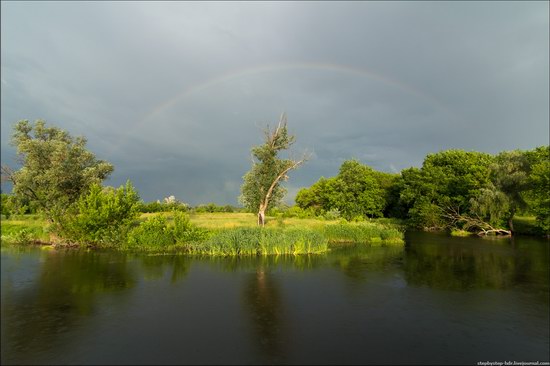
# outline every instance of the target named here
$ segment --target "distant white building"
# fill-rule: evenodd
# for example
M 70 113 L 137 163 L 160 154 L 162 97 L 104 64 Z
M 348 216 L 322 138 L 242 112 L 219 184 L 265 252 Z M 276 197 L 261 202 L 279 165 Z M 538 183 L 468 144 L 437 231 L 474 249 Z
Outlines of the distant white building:
M 170 195 L 172 196 L 166 197 L 164 198 L 164 202 L 167 204 L 176 203 L 177 201 L 175 197 L 176 196 Z

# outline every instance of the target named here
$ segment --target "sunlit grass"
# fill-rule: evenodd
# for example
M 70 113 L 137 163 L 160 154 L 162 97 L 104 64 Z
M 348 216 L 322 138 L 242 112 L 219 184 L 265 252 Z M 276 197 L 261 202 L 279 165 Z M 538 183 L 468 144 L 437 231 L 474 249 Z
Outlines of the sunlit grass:
M 239 228 L 225 229 L 220 231 L 207 241 L 190 245 L 188 249 L 189 253 L 194 254 L 205 254 L 217 256 L 260 255 L 287 255 L 316 254 L 328 251 L 328 243 L 321 233 L 308 229 L 301 229 L 295 228 L 285 229 L 281 228 L 241 227 Z
M 403 232 L 398 225 L 382 220 L 373 220 L 349 223 L 342 220 L 330 220 L 310 218 L 295 218 L 268 217 L 265 228 L 258 227 L 256 215 L 251 213 L 190 213 L 189 218 L 192 225 L 204 231 L 203 239 L 183 243 L 175 237 L 167 241 L 155 242 L 156 234 L 151 236 L 151 240 L 139 235 L 144 240 L 137 240 L 120 246 L 119 250 L 138 251 L 148 251 L 185 252 L 194 254 L 225 255 L 309 254 L 322 252 L 328 250 L 328 246 L 352 243 L 375 245 L 403 244 Z M 14 234 L 26 229 L 19 239 L 39 239 L 48 243 L 47 222 L 36 217 L 17 217 L 9 220 L 2 220 L 2 229 L 3 241 L 11 242 L 18 241 Z M 162 217 L 167 226 L 174 227 L 174 213 L 145 213 L 140 216 L 139 222 L 143 223 L 155 217 Z
M 381 224 L 374 222 L 362 222 L 360 223 L 339 223 L 331 225 L 326 225 L 323 230 L 324 235 L 325 235 L 330 243 L 367 243 L 371 245 L 384 245 L 403 244 L 403 232 L 396 227 L 390 224 Z
M 475 234 L 473 233 L 469 232 L 465 230 L 455 229 L 450 232 L 450 235 L 456 237 L 465 237 L 470 236 Z
M 37 242 L 49 242 L 49 235 L 46 222 L 35 219 L 34 217 L 28 220 L 21 220 L 18 216 L 18 220 L 2 220 L 0 227 L 1 227 L 1 241 L 2 245 L 25 244 L 31 244 Z
M 387 220 L 373 220 L 351 224 L 341 220 L 329 220 L 310 218 L 303 219 L 297 218 L 267 217 L 265 228 L 280 228 L 290 232 L 294 229 L 299 230 L 310 230 L 318 233 L 331 244 L 358 243 L 366 243 L 372 245 L 384 245 L 403 244 L 403 230 L 397 225 Z M 199 227 L 218 232 L 223 232 L 228 229 L 243 228 L 257 228 L 256 215 L 251 213 L 197 213 L 189 215 L 191 222 Z M 239 245 L 236 236 L 232 241 L 235 246 Z M 280 249 L 277 245 L 273 249 L 274 253 Z M 241 235 L 245 235 L 246 231 L 242 231 Z M 234 234 L 230 234 L 225 240 L 230 240 L 229 236 Z M 170 217 L 170 213 L 166 213 L 167 217 Z M 247 251 L 243 246 L 242 251 Z M 225 249 L 218 248 L 223 252 Z M 147 217 L 145 213 L 142 218 Z

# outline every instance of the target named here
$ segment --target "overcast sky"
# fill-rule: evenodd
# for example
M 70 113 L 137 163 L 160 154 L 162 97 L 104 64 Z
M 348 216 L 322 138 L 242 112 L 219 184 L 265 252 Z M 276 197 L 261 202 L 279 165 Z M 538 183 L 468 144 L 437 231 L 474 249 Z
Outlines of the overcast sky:
M 1 2 L 1 162 L 13 164 L 15 152 L 9 142 L 13 124 L 20 119 L 43 119 L 74 134 L 87 136 L 90 150 L 116 166 L 107 184 L 117 186 L 130 179 L 147 202 L 171 195 L 188 203 L 236 204 L 242 177 L 250 167 L 250 147 L 262 142 L 262 129 L 268 123 L 275 124 L 283 110 L 288 116 L 289 131 L 298 137 L 293 150 L 297 154 L 307 149 L 314 157 L 299 170 L 292 173 L 287 184 L 291 201 L 299 188 L 310 185 L 323 176 L 334 176 L 343 160 L 354 158 L 379 170 L 393 172 L 412 166 L 420 166 L 426 153 L 455 148 L 496 153 L 503 150 L 528 149 L 549 143 L 549 5 L 548 1 L 524 2 L 72 2 Z

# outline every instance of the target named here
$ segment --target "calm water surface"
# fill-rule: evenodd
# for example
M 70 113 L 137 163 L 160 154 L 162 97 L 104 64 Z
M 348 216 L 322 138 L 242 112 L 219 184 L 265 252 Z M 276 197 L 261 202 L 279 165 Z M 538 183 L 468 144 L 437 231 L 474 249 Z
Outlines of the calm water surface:
M 1 360 L 3 364 L 198 364 L 202 363 L 379 364 L 475 364 L 479 361 L 549 361 L 549 241 L 529 238 L 491 240 L 474 238 L 451 238 L 437 234 L 408 233 L 406 248 L 346 248 L 325 255 L 284 258 L 213 259 L 178 256 L 154 256 L 32 249 L 1 249 Z

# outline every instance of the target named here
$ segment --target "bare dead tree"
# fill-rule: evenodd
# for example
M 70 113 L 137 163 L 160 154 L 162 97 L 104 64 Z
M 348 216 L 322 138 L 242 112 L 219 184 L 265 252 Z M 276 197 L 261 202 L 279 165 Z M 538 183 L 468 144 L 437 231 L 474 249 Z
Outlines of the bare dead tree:
M 496 228 L 484 220 L 476 214 L 472 215 L 461 214 L 458 207 L 447 206 L 442 212 L 442 216 L 449 220 L 448 227 L 454 227 L 461 225 L 464 230 L 476 232 L 478 236 L 495 235 L 502 235 L 509 236 L 512 234 L 510 230 L 506 230 L 501 228 Z
M 262 200 L 261 200 L 258 212 L 258 225 L 265 226 L 265 213 L 269 204 L 273 190 L 276 186 L 281 180 L 286 181 L 289 179 L 287 173 L 292 170 L 296 169 L 310 158 L 310 156 L 308 153 L 304 153 L 303 158 L 296 160 L 290 159 L 288 166 L 284 167 L 275 178 L 269 187 Z
M 265 225 L 265 214 L 269 206 L 279 201 L 284 193 L 278 183 L 288 180 L 288 173 L 292 170 L 296 169 L 310 158 L 310 153 L 304 153 L 300 158 L 292 158 L 282 159 L 278 155 L 281 151 L 288 150 L 295 140 L 294 136 L 288 134 L 286 114 L 282 113 L 278 125 L 272 129 L 268 125 L 264 132 L 264 144 L 252 147 L 252 169 L 243 177 L 244 182 L 241 188 L 242 195 L 240 199 L 249 209 L 254 210 L 258 213 L 258 225 Z

